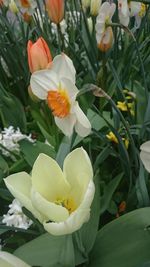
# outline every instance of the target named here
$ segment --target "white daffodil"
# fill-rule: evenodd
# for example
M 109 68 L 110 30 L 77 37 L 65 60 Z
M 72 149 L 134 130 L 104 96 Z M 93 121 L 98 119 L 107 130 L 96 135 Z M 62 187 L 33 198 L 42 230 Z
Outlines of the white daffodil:
M 78 148 L 68 154 L 64 161 L 63 172 L 60 168 L 56 161 L 44 154 L 40 154 L 34 164 L 31 176 L 24 172 L 22 172 L 8 176 L 5 180 L 5 184 L 15 198 L 19 200 L 21 204 L 31 212 L 43 225 L 46 231 L 54 235 L 62 235 L 69 234 L 77 230 L 82 226 L 84 222 L 88 221 L 90 214 L 90 208 L 94 195 L 95 189 L 93 181 L 93 172 L 90 160 L 86 152 L 83 148 Z
M 140 27 L 141 21 L 144 16 L 146 12 L 146 5 L 140 2 L 136 2 L 132 1 L 129 3 L 130 17 L 133 17 L 134 15 L 135 19 L 135 28 L 138 29 Z
M 111 46 L 113 42 L 113 35 L 112 28 L 109 26 L 107 25 L 110 24 L 112 21 L 112 17 L 115 11 L 116 7 L 117 6 L 113 3 L 111 4 L 107 2 L 104 2 L 101 6 L 99 12 L 98 17 L 97 15 L 95 30 L 96 28 L 96 38 L 98 46 L 100 49 L 104 47 L 105 48 L 101 50 L 103 51 L 107 51 Z
M 141 149 L 140 156 L 141 159 L 144 165 L 145 169 L 149 172 L 150 172 L 150 141 L 146 141 L 148 142 L 143 143 L 140 148 Z
M 118 10 L 120 23 L 126 27 L 128 26 L 130 18 L 129 8 L 128 4 L 128 0 L 118 0 Z
M 55 57 L 51 65 L 50 69 L 43 70 L 32 73 L 30 84 L 34 95 L 38 97 L 39 99 L 46 100 L 49 107 L 51 109 L 55 119 L 56 124 L 66 136 L 71 136 L 73 132 L 74 126 L 77 133 L 82 137 L 89 135 L 91 131 L 91 125 L 89 121 L 85 115 L 80 108 L 78 102 L 76 101 L 76 97 L 79 91 L 75 85 L 75 76 L 76 72 L 72 62 L 70 58 L 64 54 L 62 54 Z
M 146 14 L 145 13 L 146 8 L 144 4 L 140 2 L 137 2 L 125 0 L 118 0 L 118 4 L 119 18 L 121 24 L 127 27 L 129 25 L 130 17 L 135 17 L 135 28 L 139 28 L 141 21 L 142 17 Z
M 37 4 L 35 0 L 15 0 L 16 4 L 20 10 L 23 14 L 26 13 L 30 14 L 31 15 L 34 13 L 35 9 L 37 6 Z
M 30 266 L 26 263 L 22 261 L 22 260 L 11 254 L 7 252 L 0 251 L 0 266 L 3 267 L 32 267 Z

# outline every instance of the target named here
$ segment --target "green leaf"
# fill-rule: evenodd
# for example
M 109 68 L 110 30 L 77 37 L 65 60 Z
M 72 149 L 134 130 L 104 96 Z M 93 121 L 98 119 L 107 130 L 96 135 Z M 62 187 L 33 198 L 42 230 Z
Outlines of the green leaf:
M 145 111 L 146 113 L 147 100 L 144 87 L 137 81 L 135 81 L 134 84 L 133 88 L 133 92 L 136 94 L 137 104 L 137 124 L 143 123 L 144 121 Z
M 68 137 L 64 137 L 60 145 L 59 149 L 57 153 L 56 160 L 60 167 L 64 166 L 63 165 L 64 160 L 67 155 L 70 151 L 71 150 L 72 138 L 69 139 Z
M 0 98 L 0 116 L 2 120 L 4 127 L 7 127 L 11 125 L 15 127 L 15 128 L 19 127 L 22 131 L 26 132 L 26 118 L 25 114 L 24 109 L 19 99 L 17 99 L 14 95 L 10 94 L 7 96 L 5 96 L 1 91 Z
M 0 183 L 4 177 L 7 173 L 9 169 L 8 164 L 7 163 L 1 155 L 0 156 Z
M 90 109 L 89 108 L 87 116 L 91 123 L 93 129 L 97 130 L 98 131 L 104 127 L 108 125 L 107 124 L 104 119 L 100 117 L 97 113 Z M 110 117 L 110 112 L 105 112 L 104 110 L 103 115 L 103 116 L 113 127 L 113 122 Z
M 60 237 L 49 235 L 51 234 L 46 233 L 35 239 L 29 242 L 17 249 L 14 253 L 15 255 L 23 260 L 29 264 L 33 266 L 50 267 L 59 267 L 57 266 L 66 267 L 73 267 L 75 266 L 74 261 L 74 253 L 71 235 L 63 236 L 58 236 Z
M 91 208 L 90 218 L 88 222 L 85 224 L 83 226 L 80 231 L 83 245 L 87 254 L 90 252 L 94 244 L 97 234 L 99 223 L 99 219 L 100 201 L 100 194 L 99 175 L 96 175 L 95 180 L 95 193 L 93 202 Z
M 53 158 L 55 158 L 55 152 L 52 146 L 46 144 L 38 141 L 34 143 L 32 143 L 26 140 L 22 140 L 18 143 L 20 144 L 20 148 L 21 152 L 24 154 L 25 159 L 31 167 L 32 167 L 36 159 L 40 153 L 43 153 Z
M 89 267 L 113 267 L 111 266 L 120 267 L 137 267 L 150 260 L 150 255 L 149 251 L 150 243 L 150 208 L 148 207 L 133 211 L 116 219 L 103 227 L 99 232 L 93 249 L 91 254 Z
M 139 207 L 145 207 L 150 205 L 150 201 L 148 191 L 146 186 L 145 177 L 145 169 L 142 164 L 140 160 L 140 167 L 139 176 L 136 182 L 136 190 L 137 196 L 139 203 Z
M 108 209 L 109 206 L 113 195 L 121 180 L 123 176 L 123 173 L 122 173 L 118 175 L 111 181 L 110 181 L 106 188 L 105 192 L 101 199 L 101 214 Z

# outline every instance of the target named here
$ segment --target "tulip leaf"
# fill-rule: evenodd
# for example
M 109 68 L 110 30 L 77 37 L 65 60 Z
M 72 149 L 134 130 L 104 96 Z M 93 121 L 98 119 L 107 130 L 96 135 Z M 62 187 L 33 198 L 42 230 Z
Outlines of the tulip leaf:
M 150 205 L 150 201 L 148 192 L 146 184 L 145 177 L 146 172 L 144 167 L 143 166 L 141 160 L 140 162 L 140 166 L 139 177 L 137 179 L 135 189 L 136 187 L 136 191 L 139 204 L 139 207 L 145 207 Z
M 70 151 L 71 150 L 72 138 L 69 139 L 68 137 L 64 137 L 60 145 L 59 149 L 57 153 L 56 160 L 60 167 L 64 166 L 63 165 L 64 160 L 67 155 Z
M 109 206 L 110 203 L 113 195 L 121 180 L 123 176 L 123 173 L 122 173 L 118 175 L 111 181 L 110 181 L 106 188 L 106 190 L 104 194 L 101 199 L 101 214 L 105 211 L 106 211 Z
M 15 128 L 19 127 L 22 131 L 26 131 L 26 118 L 25 114 L 24 109 L 19 99 L 14 96 L 15 95 L 10 94 L 6 96 L 1 92 L 0 97 L 0 116 L 3 123 L 4 127 L 7 127 L 11 125 L 15 127 Z
M 150 261 L 150 255 L 149 251 L 150 243 L 150 208 L 148 207 L 146 208 L 142 208 L 131 212 L 118 218 L 111 222 L 105 225 L 98 233 L 97 238 L 95 243 L 91 254 L 89 267 L 113 267 L 111 266 L 120 267 L 139 267 L 146 262 Z
M 96 175 L 95 178 L 95 193 L 93 202 L 91 206 L 91 209 L 90 218 L 88 222 L 84 224 L 80 231 L 82 239 L 82 242 L 86 252 L 88 254 L 91 250 L 94 244 L 97 234 L 99 223 L 99 218 L 100 212 L 99 214 L 100 206 L 100 196 L 99 187 L 100 189 L 99 180 L 99 175 Z
M 29 242 L 17 249 L 14 253 L 15 255 L 27 263 L 32 266 L 49 267 L 56 267 L 60 266 L 62 267 L 71 266 L 71 267 L 75 266 L 74 259 L 74 251 L 73 246 L 72 239 L 71 235 L 61 236 L 53 236 L 47 233 Z
M 22 140 L 18 143 L 20 144 L 20 148 L 22 152 L 24 155 L 25 159 L 30 166 L 32 167 L 34 163 L 34 162 L 40 153 L 43 153 L 53 158 L 55 157 L 55 152 L 53 148 L 53 147 L 38 141 L 34 143 L 32 143 L 26 140 Z

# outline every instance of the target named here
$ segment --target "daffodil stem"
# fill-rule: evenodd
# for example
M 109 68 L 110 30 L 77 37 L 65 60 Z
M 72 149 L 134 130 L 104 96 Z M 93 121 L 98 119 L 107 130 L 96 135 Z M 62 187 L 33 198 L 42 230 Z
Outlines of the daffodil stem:
M 109 101 L 112 106 L 116 111 L 120 117 L 127 132 L 128 136 L 130 140 L 131 146 L 135 161 L 136 169 L 137 171 L 138 169 L 139 164 L 138 162 L 138 158 L 135 152 L 136 149 L 134 141 L 132 136 L 130 132 L 127 124 L 126 121 L 123 116 L 119 109 L 117 107 L 115 103 L 108 94 L 101 89 L 99 88 L 100 93 L 103 94 L 104 97 Z

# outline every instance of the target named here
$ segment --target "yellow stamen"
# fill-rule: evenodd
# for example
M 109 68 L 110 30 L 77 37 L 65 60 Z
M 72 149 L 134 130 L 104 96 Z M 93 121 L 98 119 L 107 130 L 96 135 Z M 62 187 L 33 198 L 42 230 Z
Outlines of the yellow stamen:
M 69 97 L 66 91 L 67 90 L 61 89 L 57 89 L 59 90 L 53 91 L 52 90 L 48 92 L 47 100 L 49 108 L 52 110 L 53 115 L 57 117 L 62 118 L 67 117 L 65 116 L 69 115 L 71 105 L 70 104 Z
M 64 199 L 58 198 L 55 202 L 55 204 L 60 205 L 66 208 L 69 212 L 70 215 L 73 211 L 75 211 L 77 207 L 74 200 L 72 198 Z

